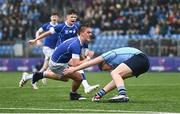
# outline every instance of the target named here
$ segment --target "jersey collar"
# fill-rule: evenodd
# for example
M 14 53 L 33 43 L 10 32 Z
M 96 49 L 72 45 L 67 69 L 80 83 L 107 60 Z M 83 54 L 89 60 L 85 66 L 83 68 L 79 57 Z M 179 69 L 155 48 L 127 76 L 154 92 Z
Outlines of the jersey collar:
M 79 40 L 81 45 L 84 45 L 82 43 L 79 35 L 77 35 L 78 40 Z
M 66 22 L 68 21 L 65 21 L 66 26 L 71 27 L 73 27 L 74 25 L 74 24 L 71 26 Z
M 50 22 L 50 25 L 54 26 L 58 25 L 58 23 L 52 24 L 54 23 Z

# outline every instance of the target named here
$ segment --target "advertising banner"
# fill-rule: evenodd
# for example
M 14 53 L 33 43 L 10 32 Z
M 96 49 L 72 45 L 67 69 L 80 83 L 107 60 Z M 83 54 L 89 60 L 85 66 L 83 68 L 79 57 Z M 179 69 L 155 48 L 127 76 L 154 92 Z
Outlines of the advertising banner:
M 14 58 L 8 59 L 5 58 L 1 59 L 0 57 L 0 71 L 32 71 L 32 70 L 35 66 L 36 65 L 40 63 L 42 64 L 43 62 L 43 58 L 18 58 L 12 59 Z M 166 71 L 176 71 L 176 72 L 180 71 L 180 57 L 149 57 L 150 63 L 150 69 L 148 70 L 153 71 L 157 71 L 161 72 Z M 92 71 L 99 71 L 98 67 L 96 66 L 92 67 L 90 67 L 85 70 Z

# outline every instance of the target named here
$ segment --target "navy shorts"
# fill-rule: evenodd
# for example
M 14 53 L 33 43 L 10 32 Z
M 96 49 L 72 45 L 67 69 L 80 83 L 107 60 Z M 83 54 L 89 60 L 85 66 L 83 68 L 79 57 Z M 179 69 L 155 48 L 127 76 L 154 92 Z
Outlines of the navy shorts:
M 132 70 L 132 74 L 137 77 L 141 74 L 142 74 L 148 71 L 150 64 L 148 58 L 145 54 L 141 53 L 133 56 L 129 59 L 123 62 L 124 63 Z

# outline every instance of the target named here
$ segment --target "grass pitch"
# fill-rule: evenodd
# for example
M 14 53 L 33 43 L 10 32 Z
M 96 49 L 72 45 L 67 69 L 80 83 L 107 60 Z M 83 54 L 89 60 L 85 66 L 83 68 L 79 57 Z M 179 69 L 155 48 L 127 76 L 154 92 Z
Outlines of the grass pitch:
M 136 113 L 171 112 L 176 112 L 180 113 L 180 73 L 148 73 L 144 74 L 137 78 L 132 78 L 125 80 L 126 87 L 128 95 L 131 100 L 127 103 L 110 103 L 106 100 L 111 97 L 117 95 L 117 90 L 115 90 L 103 97 L 102 101 L 98 102 L 91 102 L 91 99 L 94 95 L 96 91 L 88 95 L 84 94 L 82 86 L 79 90 L 79 93 L 82 93 L 83 96 L 87 97 L 87 101 L 69 101 L 69 94 L 71 83 L 71 81 L 67 82 L 62 82 L 48 79 L 48 85 L 44 87 L 40 81 L 39 84 L 40 90 L 33 90 L 30 85 L 29 81 L 26 86 L 22 88 L 18 88 L 18 83 L 21 77 L 21 72 L 0 72 L 0 113 L 53 113 L 113 113 Z M 111 80 L 110 74 L 106 72 L 102 72 L 94 73 L 90 72 L 86 74 L 90 84 L 100 84 L 101 88 L 107 83 Z

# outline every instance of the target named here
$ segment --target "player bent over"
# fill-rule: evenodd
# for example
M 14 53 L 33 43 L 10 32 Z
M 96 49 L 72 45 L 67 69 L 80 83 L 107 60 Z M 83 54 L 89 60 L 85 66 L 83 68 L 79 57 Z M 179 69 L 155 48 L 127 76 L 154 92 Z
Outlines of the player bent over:
M 149 62 L 148 58 L 144 53 L 139 50 L 135 48 L 127 47 L 123 47 L 125 48 L 120 48 L 107 52 L 96 58 L 86 62 L 76 67 L 71 67 L 64 70 L 64 74 L 70 74 L 81 69 L 88 68 L 86 67 L 92 66 L 98 64 L 100 68 L 100 69 L 112 72 L 110 73 L 113 80 L 106 85 L 105 87 L 95 94 L 95 95 L 92 99 L 92 101 L 98 101 L 106 94 L 116 88 L 117 88 L 119 94 L 116 96 L 109 99 L 110 102 L 127 102 L 129 101 L 129 97 L 127 96 L 126 89 L 124 83 L 124 79 L 130 78 L 130 77 L 134 76 L 138 77 L 139 75 L 144 73 L 148 71 L 149 67 Z

